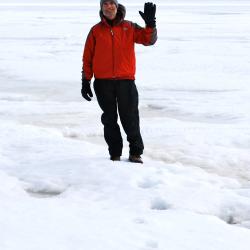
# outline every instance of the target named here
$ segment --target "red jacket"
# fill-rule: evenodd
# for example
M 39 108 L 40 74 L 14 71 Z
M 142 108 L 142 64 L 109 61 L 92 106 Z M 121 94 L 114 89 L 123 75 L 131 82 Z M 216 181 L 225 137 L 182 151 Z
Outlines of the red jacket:
M 150 27 L 143 28 L 136 24 L 129 21 L 124 20 L 125 14 L 125 7 L 119 4 L 118 8 L 117 17 L 113 26 L 110 26 L 100 12 L 102 20 L 91 29 L 86 40 L 83 56 L 83 77 L 89 80 L 94 76 L 97 79 L 135 79 L 135 62 L 136 64 L 134 46 L 135 43 L 142 44 L 146 46 L 153 45 L 157 39 L 157 32 L 156 28 L 148 28 Z

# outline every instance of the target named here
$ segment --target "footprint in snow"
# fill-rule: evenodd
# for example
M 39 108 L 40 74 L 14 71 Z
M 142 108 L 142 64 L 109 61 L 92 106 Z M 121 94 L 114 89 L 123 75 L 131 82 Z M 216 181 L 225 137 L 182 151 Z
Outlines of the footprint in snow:
M 49 198 L 57 196 L 63 193 L 65 191 L 63 190 L 46 190 L 48 189 L 40 190 L 26 189 L 25 191 L 31 196 L 37 198 Z
M 146 222 L 144 218 L 141 218 L 139 217 L 134 219 L 134 223 L 139 224 L 145 224 Z
M 145 177 L 145 178 L 139 181 L 138 182 L 138 187 L 146 189 L 155 187 L 159 185 L 160 184 L 162 184 L 161 180 L 147 177 Z
M 157 242 L 153 240 L 150 240 L 146 242 L 146 247 L 152 249 L 158 249 L 158 242 Z
M 154 210 L 166 210 L 170 209 L 171 206 L 163 199 L 161 198 L 155 198 L 155 199 L 151 201 L 151 209 Z

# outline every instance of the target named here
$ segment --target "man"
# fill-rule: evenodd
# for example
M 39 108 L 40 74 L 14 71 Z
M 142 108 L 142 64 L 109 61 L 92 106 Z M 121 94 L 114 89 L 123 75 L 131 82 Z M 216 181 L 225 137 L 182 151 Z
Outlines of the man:
M 145 3 L 144 8 L 144 12 L 138 11 L 146 24 L 145 29 L 135 23 L 124 20 L 126 12 L 126 8 L 115 0 L 100 0 L 100 13 L 101 21 L 92 27 L 87 37 L 83 54 L 82 81 L 82 95 L 86 100 L 90 101 L 93 96 L 90 85 L 92 77 L 95 77 L 94 84 L 94 88 L 98 103 L 103 112 L 101 119 L 104 126 L 104 137 L 109 149 L 110 159 L 114 161 L 119 161 L 122 154 L 123 143 L 119 126 L 117 120 L 119 115 L 121 123 L 126 134 L 130 149 L 129 156 L 129 161 L 137 163 L 143 163 L 141 156 L 143 152 L 144 147 L 140 131 L 138 105 L 138 94 L 135 82 L 135 54 L 134 47 L 135 43 L 142 44 L 146 46 L 153 45 L 157 39 L 157 34 L 155 17 L 156 7 L 153 3 Z

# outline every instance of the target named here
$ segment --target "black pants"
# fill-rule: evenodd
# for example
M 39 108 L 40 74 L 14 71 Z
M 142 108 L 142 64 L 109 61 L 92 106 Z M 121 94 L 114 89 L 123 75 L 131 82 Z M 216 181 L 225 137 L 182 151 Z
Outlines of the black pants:
M 144 147 L 142 139 L 140 132 L 139 115 L 138 106 L 138 94 L 136 86 L 133 80 L 111 80 L 95 79 L 94 84 L 94 88 L 95 92 L 99 105 L 103 111 L 102 115 L 101 120 L 104 126 L 104 138 L 108 145 L 109 149 L 109 154 L 112 156 L 121 156 L 122 152 L 123 143 L 121 134 L 119 126 L 117 122 L 119 113 L 120 120 L 127 137 L 129 143 L 130 151 L 129 153 L 133 155 L 142 155 Z

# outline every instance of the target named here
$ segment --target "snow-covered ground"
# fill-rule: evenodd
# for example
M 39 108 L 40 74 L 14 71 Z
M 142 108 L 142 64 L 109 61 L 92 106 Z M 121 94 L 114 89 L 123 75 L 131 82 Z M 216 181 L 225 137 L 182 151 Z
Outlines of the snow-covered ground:
M 248 1 L 158 1 L 157 18 L 159 37 L 157 44 L 152 47 L 137 46 L 137 77 L 136 82 L 140 96 L 141 129 L 145 144 L 144 166 L 127 163 L 128 149 L 126 142 L 121 163 L 109 161 L 100 120 L 101 112 L 95 99 L 90 103 L 83 100 L 80 94 L 81 57 L 85 38 L 92 25 L 99 21 L 98 11 L 99 1 L 71 1 L 78 4 L 70 6 L 68 1 L 50 1 L 58 4 L 34 6 L 40 1 L 0 1 L 0 183 L 0 250 L 144 250 L 158 249 L 163 250 L 248 250 L 250 243 L 250 106 L 249 102 L 250 94 L 250 6 Z M 127 1 L 121 3 L 127 4 L 127 18 L 144 25 L 138 13 L 143 7 L 143 1 Z M 9 4 L 16 2 L 18 6 Z

